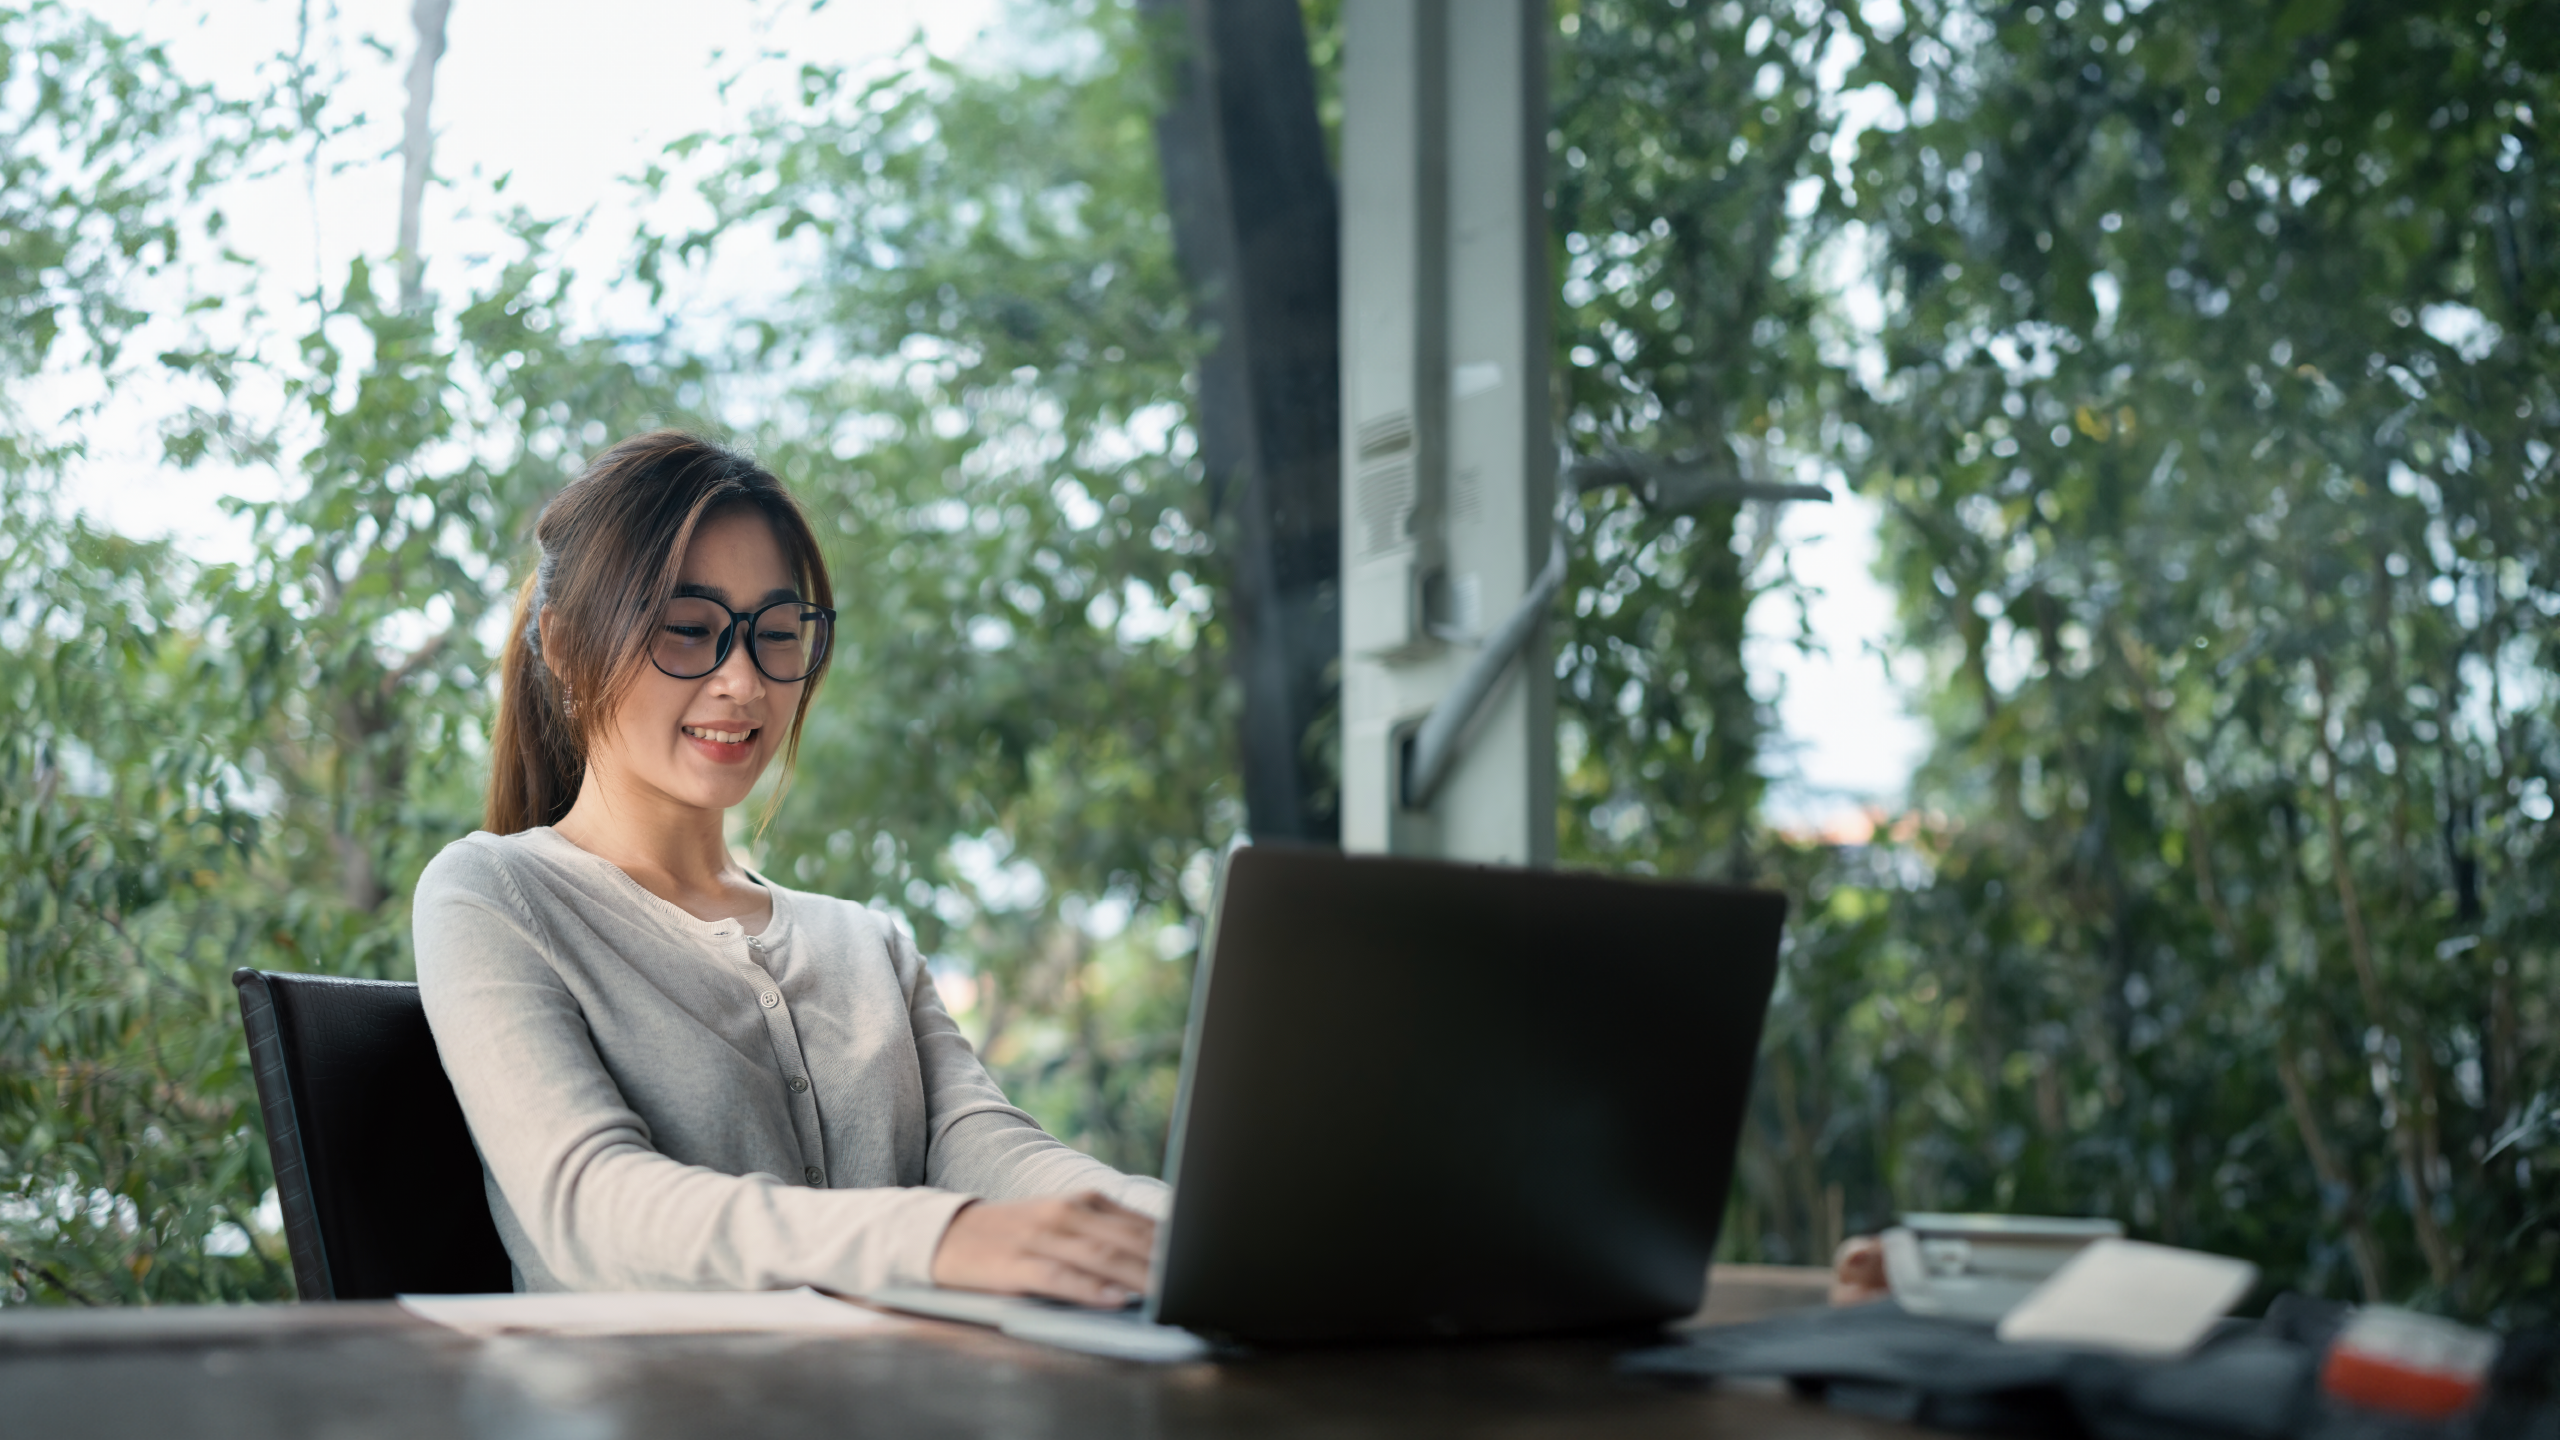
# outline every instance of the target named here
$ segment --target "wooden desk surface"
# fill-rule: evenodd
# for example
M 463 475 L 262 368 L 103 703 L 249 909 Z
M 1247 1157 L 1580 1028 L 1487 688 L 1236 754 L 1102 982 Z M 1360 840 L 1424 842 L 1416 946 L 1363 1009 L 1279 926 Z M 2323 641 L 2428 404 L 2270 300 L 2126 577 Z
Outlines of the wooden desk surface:
M 1789 1440 L 1867 1440 L 1920 1433 L 1799 1403 L 1777 1388 L 1684 1389 L 1617 1376 L 1609 1364 L 1625 1343 L 1552 1342 L 1287 1353 L 1164 1368 L 1059 1353 L 967 1327 L 925 1323 L 860 1337 L 724 1336 L 476 1340 L 421 1322 L 391 1304 L 0 1312 L 0 1431 L 14 1437 L 489 1437 L 493 1440 L 624 1440 L 743 1435 L 1130 1437 L 1321 1435 L 1333 1440 L 1372 1436 L 1763 1436 Z M 1704 1322 L 1780 1308 L 1816 1292 L 1800 1277 L 1772 1272 L 1723 1277 Z

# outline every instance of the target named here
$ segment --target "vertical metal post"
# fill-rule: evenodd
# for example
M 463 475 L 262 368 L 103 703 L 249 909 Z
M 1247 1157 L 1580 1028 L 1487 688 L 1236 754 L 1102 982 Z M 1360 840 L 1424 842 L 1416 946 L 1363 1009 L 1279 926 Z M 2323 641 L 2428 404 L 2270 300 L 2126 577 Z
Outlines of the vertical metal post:
M 1526 590 L 1548 557 L 1555 477 L 1547 363 L 1550 295 L 1544 201 L 1546 0 L 1348 0 L 1345 10 L 1343 188 L 1342 840 L 1346 849 L 1533 864 L 1553 861 L 1555 785 L 1553 680 L 1543 644 L 1533 642 L 1470 727 L 1447 783 L 1421 808 L 1404 805 L 1401 771 L 1412 732 Z

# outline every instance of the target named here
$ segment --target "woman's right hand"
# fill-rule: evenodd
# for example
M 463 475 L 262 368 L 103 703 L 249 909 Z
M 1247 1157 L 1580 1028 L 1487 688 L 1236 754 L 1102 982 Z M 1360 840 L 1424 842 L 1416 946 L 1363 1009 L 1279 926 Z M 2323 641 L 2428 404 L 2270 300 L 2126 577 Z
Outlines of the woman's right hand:
M 937 1286 L 1043 1297 L 1094 1307 L 1119 1308 L 1146 1291 L 1157 1222 L 1092 1190 L 1069 1196 L 1005 1202 L 975 1201 L 956 1212 L 931 1262 L 931 1278 Z

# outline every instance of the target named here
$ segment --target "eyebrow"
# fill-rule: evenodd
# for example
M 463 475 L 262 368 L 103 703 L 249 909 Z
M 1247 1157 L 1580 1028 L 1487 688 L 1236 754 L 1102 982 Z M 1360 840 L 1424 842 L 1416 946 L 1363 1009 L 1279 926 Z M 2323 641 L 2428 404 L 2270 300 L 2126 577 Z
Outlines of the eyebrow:
M 674 587 L 673 595 L 677 597 L 694 597 L 714 600 L 726 608 L 732 604 L 727 592 L 722 588 L 683 581 Z M 795 600 L 799 598 L 796 588 L 782 587 L 768 591 L 760 602 L 759 606 Z

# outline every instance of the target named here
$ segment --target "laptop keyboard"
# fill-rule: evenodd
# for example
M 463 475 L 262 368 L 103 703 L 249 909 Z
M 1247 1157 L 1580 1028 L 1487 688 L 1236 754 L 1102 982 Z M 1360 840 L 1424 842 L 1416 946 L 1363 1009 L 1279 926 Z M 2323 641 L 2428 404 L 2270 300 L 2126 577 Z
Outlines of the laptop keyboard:
M 895 1287 L 866 1294 L 865 1300 L 886 1309 L 993 1328 L 1019 1339 L 1089 1354 L 1154 1363 L 1176 1363 L 1207 1358 L 1210 1349 L 1200 1337 L 1182 1328 L 1151 1323 L 1138 1308 L 1102 1311 L 1042 1300 L 926 1287 Z

